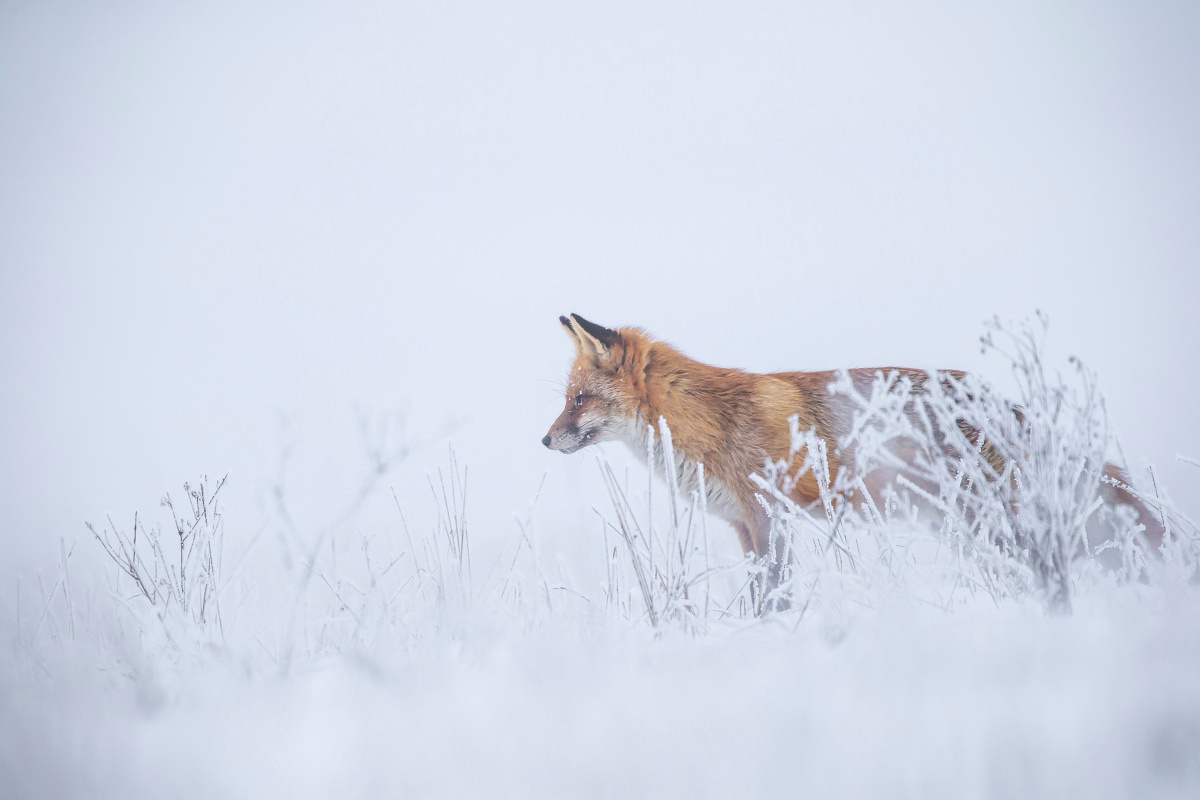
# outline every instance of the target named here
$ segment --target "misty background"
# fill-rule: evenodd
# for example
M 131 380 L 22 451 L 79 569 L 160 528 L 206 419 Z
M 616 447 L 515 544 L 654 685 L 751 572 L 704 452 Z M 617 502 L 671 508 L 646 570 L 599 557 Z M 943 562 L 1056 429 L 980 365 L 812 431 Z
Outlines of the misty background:
M 639 325 L 702 361 L 759 371 L 893 365 L 977 369 L 1004 384 L 977 345 L 984 318 L 1049 313 L 1051 357 L 1079 356 L 1097 372 L 1130 467 L 1153 463 L 1184 511 L 1200 511 L 1200 471 L 1174 461 L 1177 452 L 1200 458 L 1196 368 L 1200 326 L 1200 6 L 1190 3 L 483 3 L 41 3 L 0 4 L 0 574 L 50 564 L 62 538 L 85 540 L 84 522 L 156 512 L 159 496 L 202 474 L 228 474 L 229 535 L 244 540 L 270 517 L 272 486 L 283 483 L 295 519 L 331 519 L 367 469 L 357 423 L 404 418 L 406 439 L 423 442 L 386 481 L 418 518 L 429 495 L 425 475 L 446 464 L 447 438 L 470 471 L 468 511 L 478 535 L 510 535 L 543 481 L 538 529 L 560 549 L 595 533 L 590 507 L 601 488 L 592 458 L 546 452 L 539 440 L 562 407 L 561 384 L 572 350 L 555 317 L 573 311 L 606 326 Z M 396 525 L 391 495 L 375 498 L 363 518 Z

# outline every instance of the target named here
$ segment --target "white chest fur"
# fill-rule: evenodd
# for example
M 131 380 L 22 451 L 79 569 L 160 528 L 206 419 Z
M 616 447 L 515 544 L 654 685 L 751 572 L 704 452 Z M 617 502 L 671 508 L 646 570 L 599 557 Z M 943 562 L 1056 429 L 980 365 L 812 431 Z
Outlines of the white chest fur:
M 682 497 L 698 496 L 701 484 L 701 464 L 674 448 L 665 446 L 662 436 L 657 434 L 646 424 L 639 420 L 630 424 L 621 434 L 621 438 L 639 458 L 651 461 L 654 471 L 666 481 L 670 481 L 667 466 L 673 460 L 675 477 Z M 703 481 L 708 511 L 726 520 L 740 520 L 742 512 L 734 494 L 723 482 L 713 477 L 708 471 L 703 470 Z M 674 458 L 667 459 L 668 449 Z

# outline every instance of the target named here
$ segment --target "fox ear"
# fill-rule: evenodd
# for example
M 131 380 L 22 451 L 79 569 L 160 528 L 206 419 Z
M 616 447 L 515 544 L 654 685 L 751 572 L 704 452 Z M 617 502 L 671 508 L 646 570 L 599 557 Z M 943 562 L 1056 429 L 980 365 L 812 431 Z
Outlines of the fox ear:
M 612 354 L 612 348 L 620 342 L 619 334 L 615 331 L 593 323 L 573 313 L 570 320 L 574 332 L 581 343 L 581 352 L 587 352 L 601 359 L 608 359 Z
M 565 330 L 570 337 L 575 347 L 578 352 L 584 352 L 584 346 L 579 335 L 573 326 L 572 322 L 568 317 L 560 315 L 559 320 Z

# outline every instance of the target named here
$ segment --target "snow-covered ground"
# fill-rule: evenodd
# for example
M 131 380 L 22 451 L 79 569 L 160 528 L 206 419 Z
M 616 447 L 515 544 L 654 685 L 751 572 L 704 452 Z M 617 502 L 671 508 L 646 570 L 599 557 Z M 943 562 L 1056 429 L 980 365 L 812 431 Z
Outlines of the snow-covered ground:
M 230 659 L 154 670 L 135 679 L 98 669 L 94 651 L 63 644 L 35 663 L 7 637 L 0 690 L 0 763 L 5 797 L 629 797 L 783 796 L 952 798 L 1111 797 L 1195 797 L 1200 785 L 1200 620 L 1195 591 L 1169 598 L 1129 590 L 1082 601 L 1070 617 L 1048 616 L 1039 606 L 978 600 L 951 612 L 903 604 L 882 608 L 835 633 L 816 619 L 796 630 L 769 622 L 724 626 L 701 638 L 621 628 L 563 615 L 524 631 L 481 626 L 438 637 L 413 649 L 331 656 L 281 678 Z
M 1175 547 L 1127 581 L 1079 553 L 1073 562 L 1069 614 L 1030 582 L 1005 582 L 1006 562 L 965 556 L 961 541 L 920 521 L 839 514 L 840 555 L 815 518 L 794 530 L 797 554 L 791 609 L 754 616 L 746 563 L 706 548 L 692 503 L 683 503 L 677 526 L 661 493 L 653 516 L 631 486 L 624 515 L 658 538 L 655 551 L 622 543 L 612 508 L 607 549 L 575 563 L 550 562 L 529 522 L 498 552 L 473 551 L 460 467 L 451 460 L 435 528 L 393 543 L 333 530 L 305 554 L 252 541 L 231 547 L 213 484 L 191 486 L 193 505 L 156 526 L 98 528 L 93 556 L 108 542 L 111 560 L 81 558 L 63 546 L 57 575 L 0 617 L 0 772 L 11 797 L 469 797 L 786 796 L 857 797 L 1194 797 L 1200 786 L 1200 608 L 1194 528 L 1173 533 Z M 636 559 L 655 588 L 639 592 Z M 188 534 L 180 551 L 175 519 Z M 687 591 L 671 594 L 671 574 Z

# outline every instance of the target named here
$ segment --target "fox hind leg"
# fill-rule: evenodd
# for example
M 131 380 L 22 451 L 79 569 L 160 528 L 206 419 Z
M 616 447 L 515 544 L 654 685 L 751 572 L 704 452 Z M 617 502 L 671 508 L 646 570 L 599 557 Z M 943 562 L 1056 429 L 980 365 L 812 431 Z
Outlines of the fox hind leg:
M 757 617 L 771 611 L 785 610 L 790 607 L 790 598 L 786 592 L 777 592 L 785 567 L 789 567 L 793 557 L 781 541 L 776 541 L 773 548 L 770 539 L 771 533 L 769 523 L 761 525 L 753 533 L 747 524 L 735 521 L 733 525 L 744 552 L 756 556 L 755 573 L 750 582 L 752 606 Z

